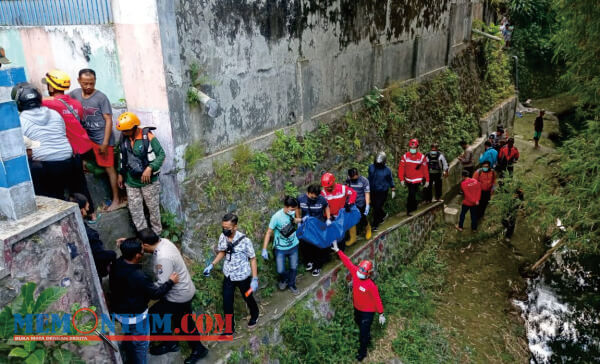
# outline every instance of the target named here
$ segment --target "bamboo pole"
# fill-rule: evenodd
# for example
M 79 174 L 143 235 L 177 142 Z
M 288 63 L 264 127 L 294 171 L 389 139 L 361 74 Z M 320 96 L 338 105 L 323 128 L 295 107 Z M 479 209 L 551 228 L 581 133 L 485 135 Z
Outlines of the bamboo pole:
M 561 239 L 560 239 L 558 243 L 553 247 L 546 252 L 542 258 L 540 258 L 534 265 L 533 264 L 529 270 L 533 272 L 539 268 L 558 248 L 564 244 L 565 240 Z

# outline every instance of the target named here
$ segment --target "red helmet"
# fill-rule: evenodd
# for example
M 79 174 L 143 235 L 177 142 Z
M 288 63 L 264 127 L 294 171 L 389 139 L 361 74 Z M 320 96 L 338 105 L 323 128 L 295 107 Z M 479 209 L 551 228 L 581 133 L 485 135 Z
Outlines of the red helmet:
M 417 148 L 419 145 L 418 139 L 414 138 L 409 141 L 409 147 L 412 147 Z
M 373 265 L 371 261 L 367 260 L 362 260 L 364 261 L 361 261 L 358 267 L 358 271 L 368 277 L 371 273 L 373 269 Z
M 326 188 L 331 187 L 335 185 L 335 177 L 332 173 L 326 172 L 328 173 L 324 173 L 321 178 L 321 185 Z

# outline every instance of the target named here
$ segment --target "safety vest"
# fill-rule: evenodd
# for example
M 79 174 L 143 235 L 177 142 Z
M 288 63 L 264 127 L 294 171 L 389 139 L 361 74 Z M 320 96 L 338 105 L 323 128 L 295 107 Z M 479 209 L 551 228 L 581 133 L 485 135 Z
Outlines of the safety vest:
M 121 137 L 120 144 L 122 165 L 133 177 L 137 178 L 141 177 L 141 175 L 150 163 L 156 159 L 156 155 L 154 152 L 150 142 L 150 138 L 149 134 L 151 130 L 155 130 L 155 127 L 146 127 L 142 129 L 141 138 L 143 145 L 141 156 L 136 155 L 133 150 L 133 147 L 137 138 L 137 132 L 133 140 L 126 137 Z M 153 175 L 158 175 L 160 172 L 160 168 L 155 171 L 153 169 Z

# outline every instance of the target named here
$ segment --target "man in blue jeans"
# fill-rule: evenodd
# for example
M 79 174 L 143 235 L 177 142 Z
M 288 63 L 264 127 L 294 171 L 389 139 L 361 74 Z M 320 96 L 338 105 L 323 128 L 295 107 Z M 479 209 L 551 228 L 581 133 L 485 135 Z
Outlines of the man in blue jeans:
M 143 272 L 141 263 L 144 252 L 142 242 L 135 238 L 121 240 L 120 247 L 122 255 L 111 267 L 109 283 L 111 294 L 111 306 L 117 320 L 121 322 L 122 333 L 137 336 L 149 336 L 150 332 L 148 312 L 148 301 L 162 298 L 180 281 L 177 273 L 170 274 L 169 279 L 161 285 L 157 285 Z M 149 340 L 139 340 L 137 341 L 124 341 L 122 345 L 124 358 L 127 363 L 143 364 L 147 363 Z
M 262 255 L 263 259 L 268 260 L 268 254 L 267 247 L 271 237 L 274 233 L 274 239 L 273 244 L 275 252 L 276 262 L 276 266 L 279 277 L 278 289 L 283 290 L 289 287 L 290 291 L 295 295 L 299 294 L 296 284 L 296 280 L 298 261 L 298 249 L 299 241 L 296 235 L 294 223 L 298 223 L 302 220 L 295 218 L 296 209 L 298 205 L 297 199 L 287 195 L 284 199 L 284 207 L 275 213 L 271 218 L 267 232 L 265 234 L 262 251 Z M 289 260 L 290 269 L 286 272 L 285 265 L 286 256 Z

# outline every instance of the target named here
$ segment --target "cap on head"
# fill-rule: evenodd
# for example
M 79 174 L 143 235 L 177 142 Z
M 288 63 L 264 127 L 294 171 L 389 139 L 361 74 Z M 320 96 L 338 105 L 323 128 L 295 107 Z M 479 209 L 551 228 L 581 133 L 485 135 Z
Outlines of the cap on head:
M 328 173 L 323 174 L 321 178 L 321 184 L 323 188 L 333 187 L 335 184 L 335 177 L 332 173 L 326 172 Z
M 419 142 L 418 139 L 414 138 L 409 141 L 409 147 L 413 148 L 417 148 L 419 146 Z
M 122 131 L 127 131 L 132 129 L 135 127 L 140 125 L 140 121 L 136 114 L 135 114 L 131 112 L 125 112 L 119 116 L 117 122 L 116 126 L 117 130 Z
M 375 163 L 382 164 L 386 162 L 387 158 L 386 153 L 382 151 L 380 151 L 377 155 L 375 161 Z
M 364 261 L 361 261 L 358 267 L 358 271 L 363 274 L 367 276 L 367 277 L 370 276 L 373 270 L 373 265 L 371 261 L 367 260 L 362 260 Z
M 12 63 L 10 61 L 6 56 L 4 48 L 0 47 L 0 65 L 3 64 L 8 64 Z

